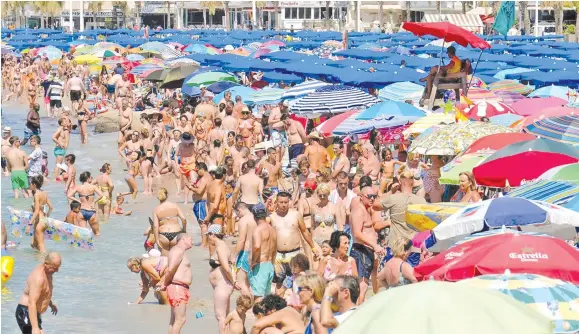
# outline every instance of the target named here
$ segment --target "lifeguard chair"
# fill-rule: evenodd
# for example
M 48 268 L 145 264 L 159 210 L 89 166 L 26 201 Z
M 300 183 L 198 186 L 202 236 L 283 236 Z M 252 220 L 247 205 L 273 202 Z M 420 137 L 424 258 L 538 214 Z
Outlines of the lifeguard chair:
M 427 100 L 428 104 L 427 105 L 428 109 L 432 110 L 436 102 L 437 93 L 439 89 L 453 89 L 455 92 L 455 96 L 459 99 L 461 95 L 459 90 L 462 90 L 462 94 L 467 97 L 468 90 L 468 86 L 467 77 L 471 70 L 471 65 L 470 60 L 466 59 L 461 61 L 461 71 L 458 73 L 447 74 L 445 77 L 439 70 L 434 79 L 430 95 Z M 440 100 L 439 98 L 439 104 L 442 104 Z

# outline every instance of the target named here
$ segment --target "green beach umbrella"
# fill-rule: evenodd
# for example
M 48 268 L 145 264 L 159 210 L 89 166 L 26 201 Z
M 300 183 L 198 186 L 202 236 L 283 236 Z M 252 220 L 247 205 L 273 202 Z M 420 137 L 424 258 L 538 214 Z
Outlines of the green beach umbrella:
M 194 76 L 186 82 L 187 85 L 192 86 L 210 85 L 210 84 L 221 81 L 226 81 L 237 82 L 237 79 L 232 75 L 227 73 L 219 72 L 205 72 L 198 75 Z
M 495 291 L 473 288 L 467 285 L 447 282 L 426 281 L 389 289 L 370 298 L 349 316 L 333 333 L 338 334 L 372 334 L 393 333 L 416 334 L 510 334 L 516 333 L 533 334 L 545 334 L 554 332 L 554 324 L 550 319 L 532 308 L 510 297 Z
M 538 178 L 544 180 L 558 180 L 575 181 L 579 181 L 579 163 L 572 163 L 574 164 L 569 164 L 555 167 L 547 171 Z
M 441 168 L 441 176 L 438 183 L 442 184 L 459 185 L 459 174 L 467 171 L 472 172 L 472 169 L 477 166 L 485 160 L 491 154 L 479 153 L 472 153 L 458 156 Z
M 153 71 L 146 76 L 144 80 L 151 81 L 156 81 L 158 82 L 163 81 L 166 75 L 167 74 L 166 69 L 162 68 Z
M 182 87 L 183 80 L 192 73 L 196 71 L 201 67 L 197 62 L 196 64 L 191 64 L 165 69 L 165 75 L 162 81 L 163 82 L 161 86 L 163 88 L 178 88 Z

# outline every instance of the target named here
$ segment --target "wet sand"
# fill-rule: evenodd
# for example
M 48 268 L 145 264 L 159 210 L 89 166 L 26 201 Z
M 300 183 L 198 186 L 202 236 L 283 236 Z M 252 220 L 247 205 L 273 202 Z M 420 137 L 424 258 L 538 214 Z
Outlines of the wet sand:
M 61 269 L 54 277 L 54 301 L 59 309 L 58 315 L 54 316 L 48 312 L 43 315 L 43 327 L 46 333 L 163 333 L 167 331 L 170 312 L 168 307 L 158 305 L 151 291 L 142 305 L 127 304 L 136 300 L 140 293 L 139 276 L 130 272 L 126 267 L 126 259 L 143 254 L 144 231 L 149 224 L 148 219 L 158 202 L 155 196 L 146 196 L 139 194 L 135 204 L 124 203 L 124 210 L 133 210 L 133 216 L 111 216 L 110 222 L 101 223 L 101 236 L 95 239 L 95 250 L 91 252 L 69 247 L 47 239 L 46 246 L 49 251 L 57 251 L 62 254 L 63 262 Z M 213 291 L 208 280 L 208 250 L 195 246 L 187 253 L 193 274 L 187 320 L 182 333 L 218 333 L 218 326 L 214 317 L 212 297 Z M 81 146 L 79 134 L 73 131 L 68 152 L 77 155 L 77 174 L 89 170 L 93 176 L 99 175 L 99 167 L 106 162 L 112 163 L 112 176 L 115 186 L 114 192 L 126 191 L 124 164 L 116 152 L 118 133 L 93 134 L 93 126 L 89 126 L 89 144 Z M 9 240 L 18 240 L 21 245 L 10 253 L 16 259 L 13 277 L 2 290 L 2 332 L 15 333 L 18 329 L 14 316 L 16 306 L 24 287 L 25 280 L 31 269 L 42 261 L 42 257 L 29 246 L 31 238 L 14 239 L 9 232 Z M 197 245 L 201 240 L 198 226 L 192 213 L 192 203 L 184 205 L 182 197 L 175 196 L 175 183 L 172 175 L 154 179 L 154 191 L 162 186 L 168 188 L 170 201 L 179 203 L 188 221 L 187 229 Z M 23 103 L 8 102 L 3 104 L 2 126 L 11 126 L 14 134 L 22 138 L 27 108 Z M 62 220 L 69 208 L 63 193 L 63 183 L 48 181 L 43 188 L 48 194 L 55 208 L 51 217 Z M 14 200 L 8 177 L 1 177 L 2 220 L 9 226 L 9 218 L 6 205 L 29 210 L 32 199 Z M 42 149 L 49 154 L 50 180 L 55 164 L 51 137 L 57 126 L 56 120 L 44 117 L 46 113 L 41 109 Z M 248 314 L 246 329 L 250 330 L 253 316 Z M 234 292 L 231 299 L 232 310 L 239 292 Z M 204 312 L 204 317 L 196 319 L 195 312 Z M 142 190 L 142 178 L 137 178 L 137 183 Z M 115 118 L 109 110 L 107 118 Z M 23 149 L 29 153 L 32 149 L 27 146 Z M 63 105 L 71 105 L 65 99 Z

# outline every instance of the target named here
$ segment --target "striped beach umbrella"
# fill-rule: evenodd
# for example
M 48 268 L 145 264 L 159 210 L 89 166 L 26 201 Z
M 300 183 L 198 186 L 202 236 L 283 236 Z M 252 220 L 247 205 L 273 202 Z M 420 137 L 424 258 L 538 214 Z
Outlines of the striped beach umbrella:
M 571 102 L 579 101 L 577 91 L 566 86 L 560 86 L 552 85 L 550 86 L 542 87 L 534 91 L 527 96 L 532 97 L 557 97 L 565 100 Z
M 577 333 L 579 330 L 579 286 L 557 279 L 550 278 L 540 275 L 523 273 L 521 274 L 512 274 L 507 270 L 504 274 L 484 275 L 462 281 L 458 284 L 462 284 L 474 287 L 497 291 L 513 298 L 531 307 L 551 319 L 555 324 L 555 333 Z
M 319 88 L 314 92 L 295 102 L 291 107 L 292 112 L 299 114 L 334 113 L 341 113 L 355 108 L 364 109 L 369 107 L 379 102 L 377 98 L 356 88 L 338 85 L 332 85 Z
M 538 178 L 541 180 L 555 180 L 566 181 L 564 180 L 571 181 L 579 181 L 579 163 L 575 163 L 573 164 L 569 164 L 555 167 L 549 170 L 543 174 Z
M 317 80 L 309 80 L 302 83 L 295 85 L 285 92 L 282 96 L 283 99 L 293 99 L 306 96 L 311 93 L 315 92 L 315 90 L 322 87 L 328 86 L 331 84 Z
M 504 91 L 526 95 L 534 90 L 529 86 L 522 84 L 517 81 L 513 80 L 501 80 L 490 84 L 489 83 L 488 88 L 492 91 Z
M 579 182 L 562 181 L 538 180 L 531 183 L 527 183 L 508 193 L 506 196 L 522 198 L 530 200 L 537 200 L 560 205 L 567 203 L 571 199 L 579 193 Z M 579 165 L 579 164 L 572 164 L 575 165 Z
M 424 87 L 415 83 L 409 82 L 398 82 L 387 86 L 379 90 L 378 97 L 394 101 L 404 102 L 408 100 L 412 101 L 417 106 L 423 94 Z
M 555 117 L 550 117 L 538 120 L 531 124 L 524 127 L 524 131 L 541 137 L 576 146 L 579 146 L 579 115 L 575 114 L 576 115 L 571 115 Z
M 415 122 L 406 130 L 404 132 L 405 137 L 415 136 L 415 137 L 419 135 L 428 129 L 435 126 L 453 124 L 455 123 L 454 115 L 451 114 L 433 113 L 419 119 Z
M 520 100 L 526 99 L 527 98 L 523 95 L 518 93 L 506 91 L 494 91 L 494 94 L 499 97 L 502 101 L 504 103 L 508 105 L 510 105 Z
M 468 99 L 475 103 L 482 100 L 501 102 L 501 98 L 498 96 L 494 94 L 494 92 L 486 89 L 478 88 L 472 88 L 468 90 Z M 454 90 L 452 90 L 450 94 L 451 98 L 456 100 Z
M 258 105 L 273 104 L 280 102 L 282 99 L 282 94 L 286 91 L 278 88 L 271 88 L 267 87 L 263 89 L 255 92 L 251 94 L 246 102 L 251 103 Z

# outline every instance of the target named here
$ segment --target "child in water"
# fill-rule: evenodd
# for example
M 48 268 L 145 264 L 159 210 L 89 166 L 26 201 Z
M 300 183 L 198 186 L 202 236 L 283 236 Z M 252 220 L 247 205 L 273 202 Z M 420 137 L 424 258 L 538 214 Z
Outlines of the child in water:
M 246 313 L 252 306 L 252 301 L 250 296 L 240 295 L 236 301 L 236 309 L 231 312 L 225 319 L 225 334 L 240 334 L 247 333 L 244 326 L 246 317 Z
M 122 207 L 121 206 L 124 202 L 124 197 L 119 195 L 119 196 L 116 197 L 116 203 L 112 210 L 115 214 L 120 215 L 128 216 L 132 214 L 132 211 L 130 211 L 124 212 Z
M 70 204 L 70 210 L 63 221 L 70 224 L 82 227 L 86 227 L 86 224 L 83 223 L 82 216 L 80 213 L 81 204 L 77 201 L 72 201 Z

